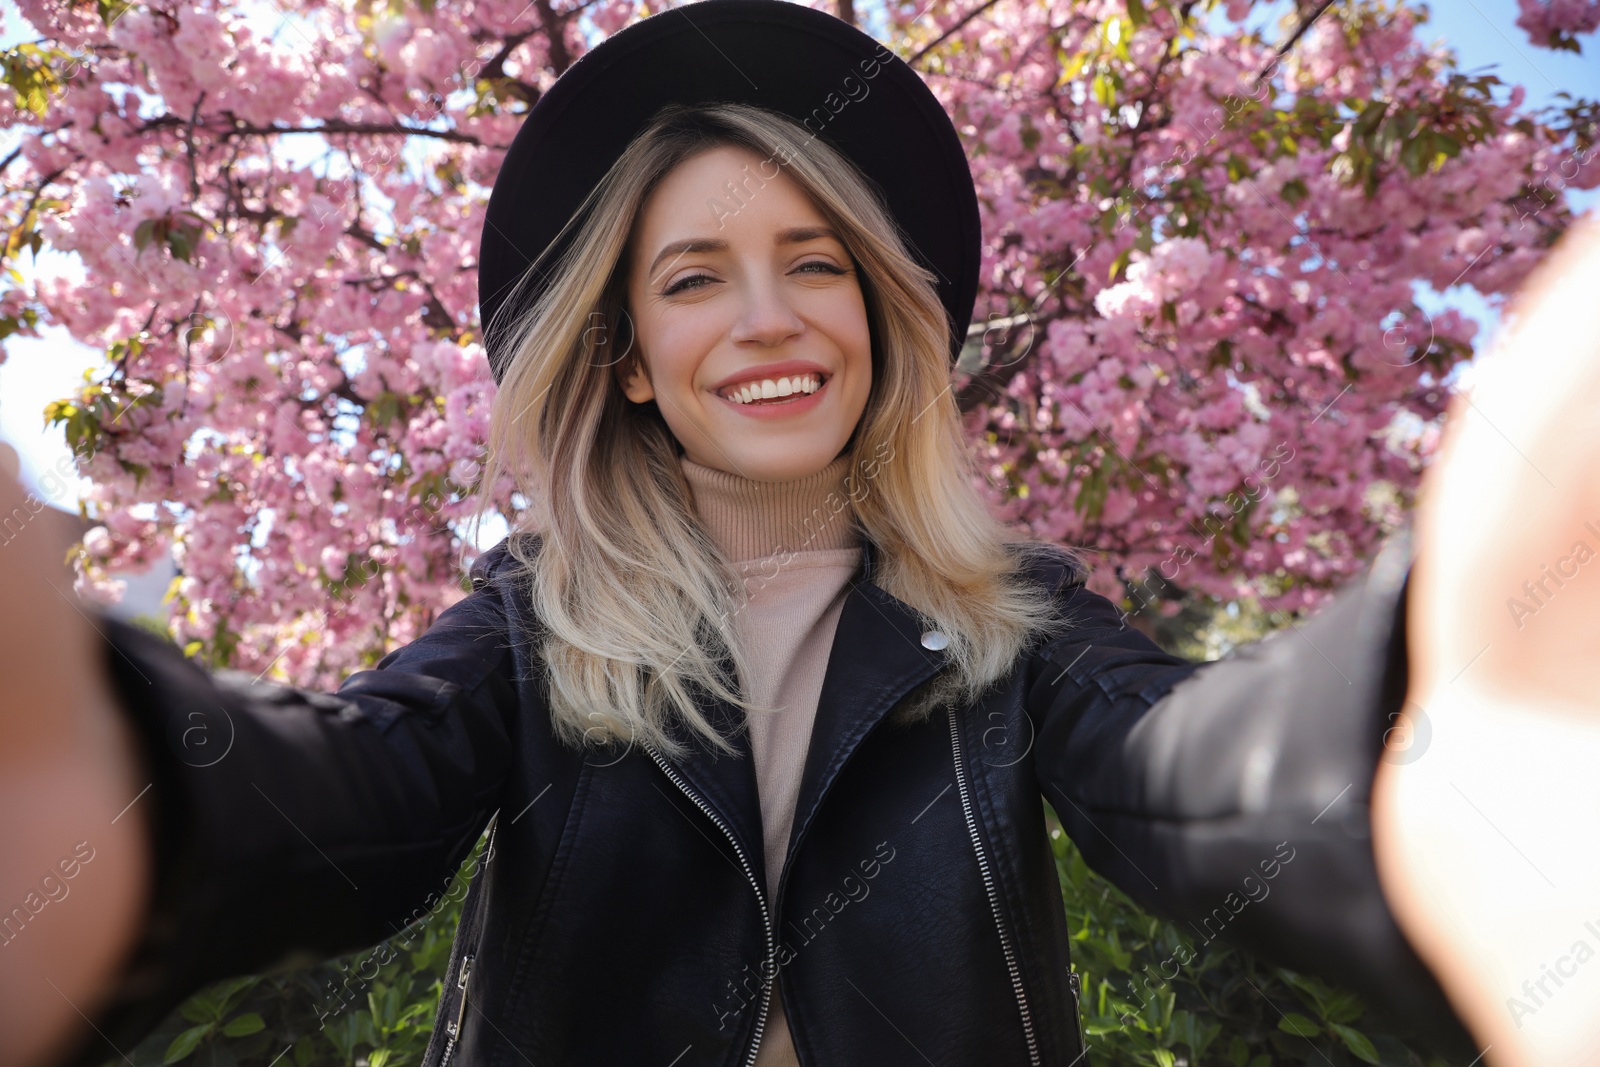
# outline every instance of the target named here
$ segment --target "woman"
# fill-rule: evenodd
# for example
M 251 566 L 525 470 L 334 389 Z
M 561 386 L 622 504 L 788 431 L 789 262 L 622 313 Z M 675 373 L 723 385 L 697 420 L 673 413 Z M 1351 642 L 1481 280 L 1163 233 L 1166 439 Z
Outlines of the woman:
M 1091 591 L 1072 552 L 1017 539 L 981 506 L 948 381 L 976 285 L 975 202 L 949 121 L 924 126 L 932 96 L 867 37 L 828 16 L 771 0 L 709 0 L 640 22 L 589 53 L 535 108 L 494 189 L 481 259 L 488 348 L 498 381 L 485 492 L 507 473 L 535 507 L 472 567 L 472 591 L 419 639 L 324 695 L 202 671 L 147 633 L 101 618 L 110 693 L 81 670 L 80 719 L 10 730 L 40 753 L 76 753 L 74 818 L 139 792 L 108 833 L 93 944 L 17 938 L 25 950 L 77 949 L 61 998 L 93 1021 L 67 1050 L 67 1012 L 8 969 L 11 1017 L 33 1019 L 15 1058 L 95 1064 L 126 1048 L 191 991 L 214 979 L 332 956 L 382 941 L 423 916 L 491 820 L 487 851 L 465 906 L 427 1063 L 1086 1063 L 1077 986 L 1039 799 L 1047 797 L 1092 865 L 1149 908 L 1289 965 L 1356 987 L 1464 1064 L 1477 1054 L 1436 981 L 1395 922 L 1379 884 L 1367 809 L 1384 744 L 1407 695 L 1406 543 L 1395 541 L 1364 578 L 1299 630 L 1203 666 L 1164 653 Z M 796 99 L 837 75 L 820 57 L 882 64 L 872 79 L 855 66 L 861 129 L 906 138 L 921 156 L 877 155 L 843 126 L 821 137 L 802 108 L 753 106 L 760 92 L 685 64 L 690 31 Z M 48 596 L 27 593 L 56 643 L 18 632 L 17 649 L 93 667 L 94 649 Z M 671 71 L 638 124 L 615 111 L 657 64 Z M 50 809 L 31 823 L 26 854 L 43 854 L 76 823 Z M 197 724 L 229 746 L 199 759 L 185 741 Z M 905 207 L 914 192 L 953 210 L 930 221 Z M 103 748 L 70 736 L 79 721 Z

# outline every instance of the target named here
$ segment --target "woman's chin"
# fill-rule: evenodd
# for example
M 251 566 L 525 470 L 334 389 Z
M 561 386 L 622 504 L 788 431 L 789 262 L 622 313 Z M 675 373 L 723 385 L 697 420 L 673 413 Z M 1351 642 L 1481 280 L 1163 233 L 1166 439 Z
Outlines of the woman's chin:
M 736 474 L 755 481 L 784 482 L 805 478 L 822 470 L 843 452 L 844 444 L 832 438 L 799 440 L 779 438 L 771 441 L 752 442 L 747 434 L 737 441 L 715 441 L 708 454 L 697 455 L 698 450 L 689 452 L 689 458 L 702 465 Z

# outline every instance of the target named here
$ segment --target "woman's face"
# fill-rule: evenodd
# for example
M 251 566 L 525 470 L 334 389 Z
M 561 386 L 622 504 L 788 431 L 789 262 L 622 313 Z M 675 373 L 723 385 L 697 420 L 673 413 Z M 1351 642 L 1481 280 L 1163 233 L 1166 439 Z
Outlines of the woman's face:
M 716 147 L 684 160 L 651 192 L 634 227 L 627 300 L 639 359 L 618 364 L 619 381 L 632 402 L 655 400 L 667 425 L 695 463 L 762 481 L 791 480 L 816 472 L 840 455 L 865 408 L 871 384 L 871 347 L 864 298 L 851 256 L 808 197 L 777 165 L 744 148 Z

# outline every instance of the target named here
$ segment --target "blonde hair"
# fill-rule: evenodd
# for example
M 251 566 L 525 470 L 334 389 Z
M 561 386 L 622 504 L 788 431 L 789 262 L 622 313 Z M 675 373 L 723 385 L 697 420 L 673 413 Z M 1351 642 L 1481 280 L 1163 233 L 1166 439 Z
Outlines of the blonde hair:
M 676 757 L 684 751 L 670 731 L 673 718 L 719 750 L 736 751 L 702 714 L 695 697 L 710 694 L 752 714 L 767 711 L 740 696 L 736 678 L 750 678 L 749 662 L 725 625 L 740 601 L 736 573 L 699 521 L 679 459 L 679 447 L 654 403 L 633 404 L 614 378 L 620 360 L 636 360 L 625 305 L 631 231 L 649 194 L 676 165 L 710 147 L 739 145 L 776 161 L 838 231 L 861 278 L 873 345 L 871 395 L 849 445 L 852 486 L 849 516 L 881 552 L 874 580 L 949 637 L 949 666 L 901 707 L 898 719 L 914 721 L 948 700 L 972 702 L 1012 669 L 1032 639 L 1061 627 L 1050 592 L 1025 579 L 1017 558 L 1048 546 L 1014 534 L 985 505 L 950 383 L 949 323 L 931 273 L 916 263 L 893 219 L 851 161 L 786 117 L 745 104 L 697 106 L 669 105 L 623 152 L 566 226 L 578 228 L 541 295 L 506 325 L 508 360 L 493 406 L 478 512 L 481 517 L 505 474 L 530 505 L 516 516 L 509 542 L 513 587 L 526 589 L 541 635 L 540 650 L 554 731 L 567 744 L 641 741 Z

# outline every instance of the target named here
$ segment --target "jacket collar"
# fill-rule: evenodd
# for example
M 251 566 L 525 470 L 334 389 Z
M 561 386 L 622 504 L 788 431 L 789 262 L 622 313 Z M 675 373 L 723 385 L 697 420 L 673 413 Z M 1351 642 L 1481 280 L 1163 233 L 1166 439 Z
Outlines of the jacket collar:
M 824 676 L 806 762 L 803 769 L 784 868 L 833 783 L 853 752 L 895 705 L 947 663 L 946 652 L 924 648 L 921 637 L 929 628 L 912 607 L 883 590 L 872 580 L 878 549 L 864 536 L 861 570 L 845 597 Z M 702 742 L 691 743 L 689 755 L 671 763 L 732 830 L 763 884 L 765 867 L 760 798 L 747 730 L 739 729 L 743 714 L 725 701 L 706 698 L 700 704 L 709 721 L 734 744 L 738 758 L 718 753 Z

